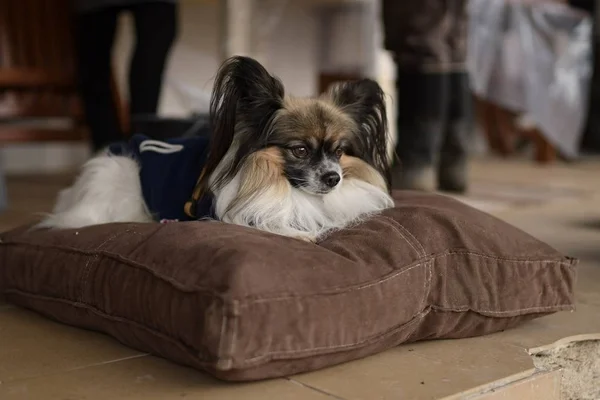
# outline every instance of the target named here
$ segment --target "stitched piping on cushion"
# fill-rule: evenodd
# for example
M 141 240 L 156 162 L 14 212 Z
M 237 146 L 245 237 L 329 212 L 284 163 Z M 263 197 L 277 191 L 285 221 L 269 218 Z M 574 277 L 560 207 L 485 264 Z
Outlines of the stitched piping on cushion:
M 570 266 L 576 266 L 578 260 L 570 257 L 565 257 L 561 260 L 541 259 L 511 258 L 496 256 L 492 256 L 471 251 L 460 248 L 449 249 L 442 253 L 426 256 L 426 258 L 435 258 L 458 254 L 464 254 L 473 255 L 478 257 L 510 262 L 539 263 L 558 263 Z M 105 251 L 83 250 L 74 247 L 61 245 L 49 245 L 38 243 L 22 242 L 13 240 L 2 242 L 2 246 L 13 245 L 46 248 L 73 252 L 85 255 L 92 255 L 97 254 L 112 257 L 138 267 L 143 268 L 147 268 L 146 266 L 135 261 L 126 258 L 119 254 Z M 197 289 L 203 289 L 201 286 Z
M 192 353 L 198 356 L 198 360 L 205 365 L 216 368 L 219 359 L 202 354 L 199 350 L 189 347 L 179 340 L 140 323 L 127 319 L 108 314 L 86 304 L 74 302 L 67 299 L 55 298 L 33 294 L 16 289 L 10 289 L 5 291 L 6 293 L 15 294 L 40 300 L 64 303 L 77 308 L 82 308 L 92 312 L 103 318 L 116 322 L 124 323 L 130 325 L 166 340 L 171 343 L 189 353 Z M 329 353 L 339 352 L 361 346 L 372 342 L 376 342 L 401 330 L 412 326 L 425 317 L 431 310 L 428 308 L 415 315 L 411 320 L 386 331 L 354 343 L 336 346 L 326 346 L 303 350 L 296 350 L 288 352 L 272 352 L 242 361 L 237 368 L 251 364 L 255 364 L 267 358 L 267 362 L 274 359 L 293 358 L 288 355 L 303 354 L 325 350 Z M 117 340 L 119 340 L 105 331 L 101 331 Z
M 222 317 L 218 348 L 218 360 L 216 368 L 222 370 L 228 370 L 232 369 L 233 360 L 232 357 L 235 342 L 237 326 L 236 322 L 238 318 L 237 316 L 233 316 L 234 321 L 232 329 L 228 329 L 230 317 L 230 310 L 227 309 L 228 304 L 222 303 Z M 226 342 L 227 338 L 231 339 Z M 232 334 L 228 335 L 228 331 Z
M 269 358 L 267 362 L 274 359 L 279 359 L 290 358 L 292 357 L 281 357 L 283 356 L 299 354 L 304 354 L 312 352 L 320 352 L 324 350 L 329 353 L 335 351 L 327 351 L 330 350 L 335 350 L 359 347 L 369 342 L 377 341 L 386 336 L 394 333 L 413 324 L 422 319 L 431 311 L 449 311 L 436 307 L 438 306 L 429 306 L 424 310 L 412 317 L 410 321 L 384 332 L 353 343 L 341 345 L 316 347 L 309 349 L 285 351 L 277 351 L 271 352 L 244 360 L 243 365 L 246 365 L 259 362 L 267 358 Z M 535 310 L 535 312 L 553 312 L 560 311 L 561 308 L 569 308 L 569 305 L 555 305 L 557 306 L 537 307 L 523 310 Z M 481 314 L 478 311 L 467 309 L 460 312 L 470 311 L 479 314 Z M 323 352 L 318 355 L 324 354 Z
M 85 295 L 88 284 L 89 274 L 94 264 L 97 264 L 99 259 L 98 254 L 93 254 L 95 255 L 87 260 L 83 270 L 82 277 L 79 283 L 80 285 L 80 292 L 78 297 L 78 301 L 83 303 Z M 98 246 L 96 247 L 94 251 L 98 251 L 104 246 L 118 237 L 122 234 L 130 232 L 129 228 L 128 230 L 114 234 L 108 238 Z
M 485 313 L 494 318 L 494 316 L 518 316 L 524 313 L 532 313 L 555 312 L 567 309 L 573 309 L 573 304 L 567 304 L 546 306 L 532 307 L 506 311 L 476 310 L 466 306 L 461 306 L 454 308 L 449 308 L 433 305 L 425 307 L 431 286 L 433 263 L 435 259 L 430 259 L 426 264 L 426 270 L 428 275 L 424 283 L 423 289 L 424 293 L 421 310 L 422 311 L 413 316 L 410 321 L 396 328 L 400 329 L 407 326 L 420 318 L 423 318 L 423 314 L 428 314 L 430 310 L 439 311 L 465 312 L 467 311 L 486 316 Z M 309 352 L 315 352 L 323 350 L 348 348 L 349 347 L 357 347 L 366 342 L 376 339 L 391 331 L 388 331 L 378 335 L 369 337 L 357 342 L 343 345 L 315 347 L 310 349 L 273 352 L 269 352 L 265 354 L 244 360 L 244 365 L 262 360 L 267 357 L 271 360 L 279 355 L 286 355 L 301 354 Z M 423 265 L 423 263 L 421 263 L 401 272 L 405 272 L 410 269 Z M 453 254 L 447 254 L 444 256 L 449 256 Z M 394 276 L 402 275 L 401 273 Z
M 557 311 L 565 309 L 571 309 L 575 306 L 572 302 L 568 304 L 561 304 L 548 306 L 532 307 L 508 311 L 497 311 L 474 309 L 469 306 L 446 307 L 434 305 L 430 306 L 434 311 L 453 312 L 463 312 L 468 311 L 487 316 L 504 315 L 515 316 L 522 315 L 522 313 L 541 312 L 545 312 L 553 310 Z
M 2 241 L 2 246 L 13 245 L 35 247 L 60 250 L 89 255 L 99 254 L 107 256 L 112 256 L 119 259 L 121 261 L 125 261 L 129 263 L 133 266 L 137 266 L 143 268 L 147 268 L 144 265 L 132 260 L 127 259 L 119 254 L 105 251 L 85 250 L 70 246 L 60 245 L 52 245 L 14 240 Z M 539 262 L 544 263 L 553 263 L 558 262 L 562 264 L 577 264 L 578 260 L 570 257 L 563 257 L 563 260 L 555 260 L 541 259 L 533 260 L 526 258 L 513 258 L 494 256 L 478 253 L 460 248 L 455 248 L 453 249 L 449 249 L 432 257 L 442 257 L 448 254 L 469 254 L 484 258 L 490 258 L 496 260 L 511 262 L 518 262 L 535 263 Z M 395 222 L 395 220 L 385 216 L 384 217 Z
M 273 301 L 283 301 L 300 298 L 343 294 L 365 289 L 385 282 L 389 280 L 394 279 L 405 273 L 430 261 L 434 262 L 438 259 L 444 258 L 456 255 L 467 255 L 482 258 L 492 259 L 497 261 L 523 263 L 548 264 L 553 264 L 558 263 L 573 269 L 575 266 L 572 262 L 552 260 L 513 260 L 483 255 L 476 253 L 465 251 L 449 251 L 434 256 L 430 256 L 425 259 L 417 261 L 415 265 L 405 269 L 397 271 L 378 280 L 357 285 L 340 290 L 321 293 L 298 295 L 288 295 L 276 297 L 269 297 L 253 299 L 247 299 L 242 301 L 249 304 Z
M 79 284 L 80 288 L 79 289 L 79 293 L 77 297 L 77 301 L 83 303 L 85 291 L 85 286 L 82 281 L 86 281 L 87 283 L 87 275 L 89 272 L 89 265 L 93 259 L 94 261 L 98 258 L 95 256 L 88 258 L 84 267 L 82 277 Z
M 194 286 L 191 289 L 183 286 L 178 282 L 169 277 L 157 273 L 153 270 L 144 265 L 115 253 L 105 251 L 83 250 L 68 246 L 46 245 L 12 241 L 14 242 L 3 242 L 2 245 L 11 246 L 9 245 L 46 249 L 51 249 L 84 256 L 102 256 L 113 260 L 134 268 L 140 269 L 160 279 L 165 282 L 170 284 L 176 289 L 186 293 L 194 293 L 207 295 L 215 298 L 222 299 L 219 293 L 207 287 Z
M 82 255 L 91 256 L 103 256 L 118 261 L 135 268 L 141 269 L 171 284 L 177 289 L 187 293 L 193 293 L 204 292 L 217 298 L 222 299 L 222 297 L 219 293 L 205 287 L 197 286 L 193 286 L 192 289 L 184 287 L 178 282 L 169 277 L 157 273 L 145 265 L 110 252 L 100 251 L 84 251 L 75 248 L 56 246 L 48 246 L 35 244 L 15 242 L 6 242 L 2 245 L 20 245 L 28 247 L 51 248 L 57 250 L 71 252 Z M 355 288 L 350 286 L 350 291 L 363 289 L 386 281 L 415 268 L 428 261 L 428 259 L 422 260 L 417 264 L 376 281 L 366 283 L 364 287 L 362 286 Z M 275 300 L 302 297 L 312 297 L 320 295 L 339 294 L 345 293 L 346 290 L 335 290 L 330 293 L 319 293 L 300 296 L 274 297 Z M 248 301 L 252 302 L 253 300 L 238 299 L 228 301 Z M 259 302 L 263 300 L 269 300 L 272 298 L 256 299 Z
M 407 229 L 399 222 L 385 215 L 382 215 L 382 218 L 389 221 L 397 231 L 399 227 L 403 232 L 411 237 L 418 245 L 420 249 L 420 252 L 415 249 L 415 250 L 420 256 L 425 257 L 427 254 L 424 247 L 420 241 Z M 414 248 L 411 243 L 411 248 L 412 246 L 414 250 Z
M 230 368 L 233 363 L 232 355 L 233 355 L 236 347 L 238 331 L 239 327 L 238 320 L 239 322 L 239 304 L 237 300 L 233 300 L 232 304 L 233 310 L 232 314 L 235 316 L 229 319 L 231 328 L 230 331 L 230 339 L 228 345 L 228 351 L 227 356 L 229 360 L 229 364 Z
M 431 310 L 454 311 L 462 312 L 467 311 L 478 312 L 474 310 L 444 310 L 440 307 L 436 306 L 431 306 L 417 314 L 409 321 L 384 332 L 351 344 L 347 344 L 335 346 L 326 346 L 302 350 L 295 350 L 287 352 L 270 352 L 263 355 L 244 360 L 241 365 L 255 364 L 266 358 L 269 360 L 287 358 L 292 357 L 281 357 L 286 355 L 303 354 L 324 350 L 328 350 L 331 353 L 338 349 L 341 351 L 350 347 L 357 347 L 366 343 L 377 341 L 402 329 L 409 327 L 428 314 Z M 191 350 L 187 345 L 163 333 L 134 321 L 108 314 L 86 304 L 77 303 L 67 299 L 55 298 L 28 293 L 17 289 L 8 289 L 4 292 L 11 294 L 15 294 L 36 299 L 66 303 L 74 307 L 86 309 L 104 318 L 132 325 L 138 328 L 160 337 L 187 351 Z M 553 311 L 557 308 L 572 307 L 572 305 L 557 305 L 553 306 L 539 307 L 525 309 L 522 311 L 533 310 L 538 312 Z M 214 366 L 217 360 L 213 356 L 210 360 L 196 349 L 191 348 L 206 365 Z
M 73 307 L 87 310 L 101 317 L 110 321 L 124 323 L 135 327 L 167 341 L 189 353 L 197 354 L 200 360 L 212 366 L 218 361 L 217 357 L 202 354 L 199 350 L 187 345 L 180 340 L 172 337 L 151 327 L 129 319 L 105 313 L 97 308 L 86 304 L 63 298 L 44 296 L 27 292 L 17 289 L 7 289 L 4 293 L 17 295 L 33 299 L 66 304 Z M 105 331 L 100 331 L 118 340 L 116 337 Z M 71 324 L 65 324 L 69 325 L 77 327 L 77 325 Z
M 427 306 L 427 302 L 431 288 L 431 283 L 433 271 L 432 270 L 434 261 L 433 259 L 426 263 L 426 278 L 424 282 L 423 291 L 423 297 L 421 303 L 421 309 L 423 309 Z
M 223 346 L 226 329 L 226 321 L 227 317 L 226 315 L 225 304 L 221 308 L 222 311 L 221 316 L 221 326 L 219 338 L 218 350 L 218 354 L 219 358 L 223 355 Z M 222 361 L 227 365 L 222 367 L 224 369 L 231 369 L 231 359 L 232 358 L 228 357 Z
M 444 258 L 455 255 L 467 255 L 499 261 L 514 263 L 537 264 L 558 264 L 573 269 L 577 266 L 578 260 L 570 258 L 559 260 L 533 260 L 516 258 L 512 259 L 501 257 L 485 255 L 466 250 L 452 249 L 443 253 L 428 256 L 423 259 L 414 261 L 418 263 L 411 267 L 393 273 L 377 280 L 363 283 L 349 287 L 332 289 L 327 292 L 298 295 L 277 296 L 253 299 L 249 297 L 235 300 L 248 303 L 270 301 L 280 301 L 295 298 L 336 295 L 363 289 L 386 281 L 394 278 L 432 259 Z M 192 289 L 184 287 L 178 282 L 169 277 L 160 274 L 144 265 L 114 253 L 103 251 L 85 251 L 67 246 L 34 244 L 23 242 L 11 241 L 13 242 L 3 242 L 2 246 L 11 245 L 19 245 L 29 247 L 50 248 L 85 255 L 101 255 L 118 261 L 133 267 L 141 269 L 149 273 L 170 284 L 177 289 L 187 293 L 197 293 L 202 292 L 225 301 L 233 301 L 229 299 L 224 299 L 221 295 L 210 288 L 199 286 L 193 286 Z
M 159 225 L 155 230 L 137 244 L 136 246 L 129 250 L 129 254 L 133 254 L 138 248 L 144 244 L 150 239 L 154 236 L 166 226 L 166 224 L 156 224 Z M 144 235 L 136 231 L 131 232 L 138 235 L 139 235 L 143 237 Z
M 429 269 L 428 267 L 431 262 L 431 261 L 428 262 L 424 263 L 425 266 L 424 271 L 425 275 L 423 280 L 422 295 L 419 308 L 422 310 L 424 309 L 427 303 L 427 296 L 428 298 L 427 291 L 428 282 L 427 275 Z
M 492 256 L 487 255 L 466 250 L 458 249 L 452 249 L 434 256 L 434 258 L 442 258 L 453 255 L 470 255 L 475 256 L 480 258 L 484 258 L 491 259 L 499 261 L 515 263 L 540 263 L 544 264 L 553 263 L 557 263 L 565 265 L 571 267 L 575 266 L 574 259 L 552 260 L 545 259 L 537 260 L 524 259 L 516 258 L 508 258 L 504 257 Z
M 398 277 L 416 268 L 426 265 L 429 260 L 423 260 L 410 267 L 389 275 L 376 281 L 366 283 L 359 286 L 347 288 L 339 291 L 332 291 L 324 293 L 318 293 L 306 295 L 290 295 L 278 297 L 271 297 L 243 300 L 240 302 L 250 304 L 274 301 L 286 301 L 292 299 L 316 297 L 334 295 L 341 295 L 369 288 L 381 284 Z M 244 307 L 246 304 L 242 304 Z
M 362 346 L 367 345 L 371 342 L 376 342 L 382 339 L 406 328 L 409 328 L 421 320 L 431 312 L 430 307 L 414 315 L 410 321 L 404 323 L 393 327 L 386 331 L 352 343 L 340 345 L 315 347 L 310 349 L 283 351 L 277 351 L 271 352 L 258 356 L 246 359 L 242 363 L 242 365 L 246 365 L 259 362 L 266 358 L 270 359 L 266 362 L 275 359 L 292 358 L 290 357 L 281 357 L 283 356 L 299 354 L 304 354 L 312 352 L 320 352 L 324 350 L 328 353 L 338 352 Z M 326 354 L 324 353 L 320 353 L 319 355 Z
M 65 303 L 71 306 L 88 310 L 101 317 L 109 320 L 127 324 L 143 330 L 162 339 L 166 340 L 187 352 L 191 351 L 196 354 L 206 363 L 213 366 L 218 362 L 218 358 L 207 356 L 201 353 L 196 349 L 190 347 L 179 340 L 172 337 L 155 329 L 129 319 L 108 314 L 98 309 L 87 304 L 75 302 L 70 300 L 61 298 L 44 296 L 26 292 L 18 289 L 7 289 L 4 293 L 19 295 L 39 300 Z M 350 347 L 355 347 L 370 342 L 375 342 L 404 328 L 408 328 L 426 316 L 431 311 L 429 308 L 413 316 L 410 321 L 392 328 L 387 331 L 370 337 L 354 343 L 336 346 L 326 346 L 303 350 L 296 350 L 288 352 L 272 352 L 259 356 L 244 360 L 240 365 L 246 365 L 274 355 L 301 354 L 313 351 L 343 349 Z M 108 332 L 102 331 L 111 336 Z
M 426 254 L 421 244 L 417 241 L 421 249 L 421 251 L 419 251 L 411 241 L 400 231 L 399 227 L 395 224 L 389 224 L 394 231 L 400 235 L 409 246 L 414 250 L 417 255 L 418 256 L 422 257 L 426 256 Z M 383 222 L 386 221 L 389 223 L 390 221 L 395 222 L 394 220 L 388 217 L 384 216 L 379 220 Z M 414 240 L 414 236 L 411 235 L 413 238 Z
M 147 326 L 129 319 L 108 314 L 98 309 L 87 304 L 75 302 L 67 299 L 44 296 L 39 295 L 22 291 L 18 289 L 8 289 L 4 293 L 14 294 L 39 300 L 64 303 L 73 307 L 86 309 L 105 319 L 130 325 L 166 340 L 171 343 L 187 352 L 191 352 L 197 355 L 200 361 L 210 366 L 215 367 L 220 358 L 211 357 L 201 353 L 200 351 L 185 344 L 179 340 Z M 258 362 L 266 358 L 273 359 L 277 356 L 286 355 L 303 354 L 313 351 L 329 350 L 329 353 L 333 352 L 338 349 L 341 351 L 346 350 L 350 347 L 357 347 L 371 342 L 375 342 L 406 328 L 409 328 L 427 315 L 431 310 L 428 308 L 413 316 L 410 321 L 392 328 L 387 331 L 370 337 L 354 343 L 335 346 L 326 346 L 303 350 L 297 350 L 286 352 L 272 352 L 259 356 L 244 360 L 240 365 L 245 365 Z M 117 338 L 111 335 L 106 331 L 102 331 L 117 340 Z

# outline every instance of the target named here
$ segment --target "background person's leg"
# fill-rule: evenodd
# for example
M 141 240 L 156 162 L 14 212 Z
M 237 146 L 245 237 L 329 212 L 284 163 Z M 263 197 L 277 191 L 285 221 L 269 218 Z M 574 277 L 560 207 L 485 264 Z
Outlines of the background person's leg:
M 393 168 L 393 187 L 400 189 L 433 190 L 436 188 L 436 165 L 438 161 L 441 143 L 447 119 L 449 95 L 449 81 L 446 72 L 450 62 L 450 54 L 446 37 L 450 27 L 448 15 L 449 11 L 448 2 L 454 0 L 436 0 L 404 1 L 384 0 L 382 14 L 384 21 L 385 45 L 394 55 L 397 66 L 397 132 L 398 138 L 396 149 L 399 161 Z
M 86 119 L 91 135 L 93 150 L 96 151 L 115 141 L 121 140 L 122 136 L 111 86 L 111 55 L 115 34 L 117 18 L 119 12 L 118 8 L 108 8 L 76 15 L 76 39 L 78 63 L 78 72 L 80 91 Z
M 472 103 L 469 89 L 468 74 L 461 72 L 449 73 L 449 102 L 448 119 L 444 131 L 438 167 L 438 190 L 454 192 L 463 192 L 467 189 L 468 179 L 468 165 L 469 149 L 473 136 L 473 126 Z
M 144 114 L 157 114 L 163 80 L 163 74 L 169 53 L 177 34 L 177 4 L 157 2 L 135 5 L 130 7 L 135 21 L 136 37 L 135 48 L 130 67 L 129 76 L 130 98 L 130 112 L 132 116 Z
M 435 190 L 436 168 L 440 147 L 447 120 L 449 85 L 448 74 L 441 73 L 409 72 L 398 70 L 397 77 L 398 104 L 397 113 L 397 128 L 398 140 L 396 146 L 396 153 L 400 161 L 399 165 L 394 168 L 393 181 L 394 188 L 416 190 Z
M 469 148 L 473 134 L 473 121 L 472 98 L 469 85 L 469 79 L 466 68 L 467 29 L 468 17 L 466 0 L 448 0 L 448 18 L 450 26 L 447 38 L 448 47 L 450 54 L 450 60 L 448 76 L 449 84 L 448 111 L 448 120 L 444 129 L 438 169 L 438 189 L 453 192 L 463 192 L 467 189 Z

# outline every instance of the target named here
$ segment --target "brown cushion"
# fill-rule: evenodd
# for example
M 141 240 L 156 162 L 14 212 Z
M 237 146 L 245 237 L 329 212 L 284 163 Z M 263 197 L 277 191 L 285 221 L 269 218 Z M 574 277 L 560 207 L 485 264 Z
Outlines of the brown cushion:
M 574 308 L 575 261 L 527 234 L 491 216 L 444 196 L 405 192 L 396 195 L 397 206 L 356 226 L 333 234 L 318 245 L 219 222 L 199 222 L 162 224 L 113 224 L 66 231 L 29 231 L 25 228 L 3 234 L 0 249 L 0 291 L 10 301 L 68 324 L 108 333 L 126 345 L 201 369 L 225 380 L 254 380 L 312 370 L 373 354 L 404 342 L 437 338 L 460 338 L 496 332 L 541 315 Z

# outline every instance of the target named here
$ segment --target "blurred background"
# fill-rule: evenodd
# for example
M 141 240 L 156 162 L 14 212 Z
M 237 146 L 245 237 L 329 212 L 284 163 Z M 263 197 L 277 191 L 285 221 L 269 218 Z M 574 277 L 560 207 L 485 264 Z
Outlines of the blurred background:
M 494 210 L 589 195 L 598 185 L 600 142 L 600 77 L 595 57 L 600 41 L 597 28 L 599 17 L 594 1 L 424 0 L 417 2 L 373 0 L 0 0 L 0 199 L 7 227 L 23 220 L 28 214 L 50 210 L 56 190 L 69 184 L 77 168 L 102 146 L 137 132 L 160 138 L 206 133 L 207 110 L 212 81 L 220 63 L 228 56 L 242 54 L 254 57 L 282 79 L 289 95 L 315 97 L 335 81 L 367 77 L 376 79 L 388 95 L 388 116 L 392 141 L 389 149 L 399 154 L 393 171 L 396 188 L 444 191 L 483 209 Z

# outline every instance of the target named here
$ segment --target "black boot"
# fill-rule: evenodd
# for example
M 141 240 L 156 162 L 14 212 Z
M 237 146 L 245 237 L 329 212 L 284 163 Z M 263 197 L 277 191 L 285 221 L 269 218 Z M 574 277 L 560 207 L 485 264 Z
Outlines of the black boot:
M 397 95 L 398 101 L 397 130 L 398 140 L 396 146 L 396 152 L 400 162 L 392 170 L 392 188 L 397 189 L 422 190 L 435 190 L 436 165 L 446 123 L 449 97 L 449 75 L 442 73 L 405 72 L 399 70 L 397 76 Z
M 473 137 L 473 120 L 472 99 L 470 93 L 467 73 L 457 73 L 449 74 L 449 103 L 447 123 L 443 132 L 443 140 L 441 146 L 438 168 L 438 189 L 444 191 L 462 193 L 467 190 L 468 174 L 468 160 L 469 146 Z

